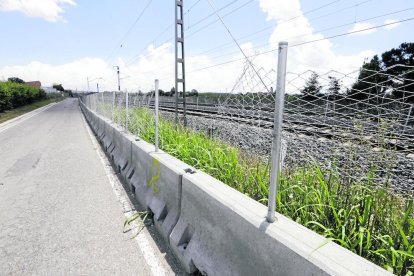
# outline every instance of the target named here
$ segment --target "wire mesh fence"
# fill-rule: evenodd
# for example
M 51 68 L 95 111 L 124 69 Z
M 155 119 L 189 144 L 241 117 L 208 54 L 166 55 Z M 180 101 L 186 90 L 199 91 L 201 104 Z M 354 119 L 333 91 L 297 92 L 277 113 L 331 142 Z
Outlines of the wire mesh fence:
M 414 173 L 414 147 L 413 68 L 402 65 L 391 68 L 398 69 L 398 75 L 387 70 L 359 70 L 349 73 L 333 71 L 321 74 L 311 71 L 300 73 L 287 72 L 284 112 L 281 136 L 280 188 L 276 196 L 277 210 L 298 222 L 368 259 L 401 275 L 413 269 L 413 259 L 410 254 L 410 241 L 414 227 L 406 221 L 413 215 Z M 265 204 L 269 203 L 270 164 L 274 124 L 276 89 L 276 71 L 255 70 L 247 64 L 230 93 L 195 93 L 187 98 L 187 128 L 174 122 L 175 104 L 173 95 L 160 96 L 159 147 L 192 166 L 208 173 L 254 199 Z M 91 109 L 118 124 L 121 128 L 151 143 L 155 143 L 154 90 L 147 93 L 96 93 L 83 97 L 82 101 Z
M 372 185 L 384 185 L 396 193 L 414 193 L 414 115 L 413 68 L 400 64 L 390 69 L 402 72 L 397 76 L 387 71 L 359 70 L 349 73 L 343 73 L 332 71 L 322 74 L 311 71 L 300 73 L 288 72 L 287 76 L 282 141 L 283 157 L 283 167 L 285 172 L 305 167 L 311 164 L 337 173 L 342 183 L 368 182 Z M 269 158 L 272 141 L 273 120 L 275 108 L 276 71 L 254 70 L 247 62 L 241 75 L 230 92 L 224 93 L 201 93 L 187 98 L 188 128 L 226 142 L 240 149 L 243 153 L 266 162 Z M 125 128 L 128 121 L 130 127 L 135 127 L 138 134 L 140 127 L 135 124 L 134 109 L 139 108 L 154 108 L 154 91 L 146 93 L 118 93 L 108 92 L 88 95 L 88 105 L 95 111 Z M 173 120 L 175 109 L 174 96 L 160 96 L 160 109 L 163 119 Z
M 284 152 L 284 171 L 301 168 L 310 164 L 334 171 L 339 175 L 341 182 L 348 183 L 369 182 L 373 185 L 385 185 L 396 193 L 412 193 L 414 189 L 413 178 L 414 128 L 412 88 L 413 80 L 408 77 L 413 68 L 405 67 L 402 74 L 395 76 L 386 71 L 358 70 L 347 74 L 334 71 L 321 74 L 311 71 L 300 73 L 288 73 L 287 80 L 282 141 Z M 272 140 L 273 118 L 275 102 L 276 72 L 259 70 L 260 78 L 247 64 L 237 83 L 221 102 L 212 104 L 218 113 L 190 118 L 190 126 L 198 130 L 203 128 L 216 136 L 264 159 L 269 157 Z M 204 113 L 205 107 L 196 109 Z M 210 105 L 207 112 L 212 113 Z

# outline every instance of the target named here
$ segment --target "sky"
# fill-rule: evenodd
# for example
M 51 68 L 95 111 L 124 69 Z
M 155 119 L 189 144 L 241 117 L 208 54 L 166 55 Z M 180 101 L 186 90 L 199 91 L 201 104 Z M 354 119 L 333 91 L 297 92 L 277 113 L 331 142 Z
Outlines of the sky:
M 289 43 L 287 68 L 288 76 L 305 76 L 310 69 L 324 75 L 334 72 L 344 77 L 358 69 L 366 59 L 398 46 L 403 42 L 414 42 L 414 1 L 409 0 L 194 0 L 184 0 L 185 49 L 187 90 L 196 89 L 201 92 L 226 91 L 238 84 L 246 64 L 245 54 L 260 75 L 277 68 L 278 43 L 285 40 Z M 60 83 L 67 89 L 83 91 L 88 89 L 95 90 L 98 82 L 101 91 L 111 91 L 117 89 L 116 71 L 113 66 L 119 66 L 121 74 L 121 89 L 133 92 L 138 90 L 147 91 L 153 88 L 155 79 L 159 79 L 161 89 L 168 90 L 174 86 L 174 0 L 121 0 L 0 0 L 0 31 L 2 35 L 0 50 L 0 80 L 18 76 L 26 81 L 40 80 L 43 86 L 50 86 L 54 83 Z M 246 74 L 244 78 L 256 78 L 254 74 Z

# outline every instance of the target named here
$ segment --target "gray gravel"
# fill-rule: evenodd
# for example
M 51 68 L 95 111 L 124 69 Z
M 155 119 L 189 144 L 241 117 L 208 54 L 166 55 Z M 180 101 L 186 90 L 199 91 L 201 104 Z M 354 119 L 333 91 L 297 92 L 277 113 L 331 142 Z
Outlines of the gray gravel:
M 285 144 L 287 144 L 287 152 L 284 164 L 284 168 L 301 167 L 305 166 L 315 160 L 322 167 L 326 169 L 332 166 L 332 161 L 335 160 L 339 171 L 342 177 L 347 177 L 353 181 L 364 179 L 370 169 L 374 167 L 380 168 L 376 175 L 375 183 L 379 184 L 387 182 L 387 178 L 391 177 L 391 189 L 398 193 L 414 194 L 414 160 L 413 156 L 407 153 L 363 146 L 347 141 L 341 141 L 294 132 L 283 131 L 283 139 Z M 264 159 L 269 159 L 271 147 L 271 130 L 254 126 L 228 121 L 211 118 L 205 118 L 194 116 L 188 116 L 188 124 L 190 128 L 213 135 L 236 146 L 247 152 L 258 156 Z M 172 114 L 165 112 L 161 115 L 166 119 L 172 119 Z M 290 126 L 284 125 L 285 131 Z

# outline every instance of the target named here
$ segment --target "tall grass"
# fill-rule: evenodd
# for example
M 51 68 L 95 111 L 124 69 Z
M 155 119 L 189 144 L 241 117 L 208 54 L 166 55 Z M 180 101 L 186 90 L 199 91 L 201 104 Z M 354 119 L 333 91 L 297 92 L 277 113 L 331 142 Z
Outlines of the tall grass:
M 277 200 L 278 211 L 299 223 L 369 260 L 398 275 L 414 275 L 414 234 L 413 199 L 405 199 L 390 192 L 383 186 L 377 187 L 374 182 L 375 172 L 374 168 L 363 181 L 343 184 L 335 167 L 325 171 L 314 162 L 302 168 L 291 168 L 282 173 Z M 267 204 L 269 176 L 269 163 L 249 155 L 224 142 L 200 132 L 192 131 L 168 121 L 160 120 L 159 138 L 160 148 L 190 165 L 211 175 L 263 204 Z M 141 108 L 133 108 L 129 114 L 129 131 L 154 144 L 154 123 L 152 111 Z M 125 118 L 125 112 L 115 114 Z

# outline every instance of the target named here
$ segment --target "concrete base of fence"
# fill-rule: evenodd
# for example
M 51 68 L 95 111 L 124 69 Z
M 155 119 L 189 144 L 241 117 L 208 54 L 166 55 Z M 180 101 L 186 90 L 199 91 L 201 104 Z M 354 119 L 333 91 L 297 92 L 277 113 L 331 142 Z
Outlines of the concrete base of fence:
M 276 212 L 277 221 L 271 224 L 266 221 L 267 208 L 221 182 L 206 174 L 195 170 L 186 164 L 163 152 L 154 153 L 154 146 L 142 141 L 137 141 L 130 135 L 126 135 L 80 103 L 82 109 L 90 125 L 100 138 L 105 149 L 112 160 L 120 169 L 124 179 L 134 193 L 137 200 L 142 209 L 151 210 L 154 214 L 154 223 L 158 230 L 170 245 L 188 274 L 198 270 L 208 275 L 392 275 L 385 270 Z

